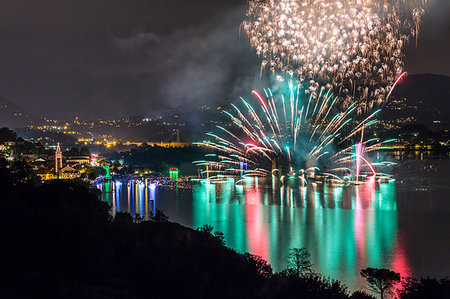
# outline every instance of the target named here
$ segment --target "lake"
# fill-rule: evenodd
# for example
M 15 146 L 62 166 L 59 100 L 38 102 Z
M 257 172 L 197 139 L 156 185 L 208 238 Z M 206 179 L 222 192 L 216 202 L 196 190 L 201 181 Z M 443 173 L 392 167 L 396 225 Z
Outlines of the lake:
M 163 210 L 170 220 L 195 229 L 205 224 L 213 225 L 214 229 L 224 233 L 227 246 L 241 252 L 249 252 L 260 256 L 269 261 L 276 272 L 285 268 L 289 248 L 307 247 L 315 270 L 326 276 L 341 280 L 353 290 L 363 288 L 365 283 L 358 272 L 365 267 L 388 268 L 399 272 L 404 276 L 426 276 L 441 277 L 450 275 L 450 179 L 450 160 L 414 160 L 404 162 L 396 171 L 397 180 L 389 183 L 380 183 L 371 178 L 359 186 L 338 187 L 321 183 L 309 183 L 306 187 L 296 186 L 274 186 L 270 180 L 249 179 L 241 186 L 235 186 L 233 179 L 219 184 L 203 183 L 195 186 L 193 190 L 169 190 L 149 184 L 107 182 L 97 187 L 103 190 L 102 198 L 111 204 L 113 214 L 117 211 L 127 211 L 134 215 L 138 214 L 148 220 L 156 208 Z

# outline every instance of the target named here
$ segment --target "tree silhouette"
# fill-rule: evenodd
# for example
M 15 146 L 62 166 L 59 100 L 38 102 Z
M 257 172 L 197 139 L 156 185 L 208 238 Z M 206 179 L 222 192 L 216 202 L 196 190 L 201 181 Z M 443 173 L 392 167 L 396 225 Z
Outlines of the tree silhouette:
M 90 155 L 90 151 L 88 147 L 84 146 L 83 148 L 82 146 L 79 152 L 80 155 L 84 155 L 88 156 Z
M 221 244 L 220 245 L 224 246 L 226 245 L 225 238 L 224 234 L 223 233 L 219 231 L 215 231 L 213 234 L 214 238 L 218 240 L 217 241 Z
M 450 293 L 450 279 L 446 278 L 442 278 L 438 280 L 434 278 L 422 278 L 419 280 L 411 277 L 407 277 L 402 279 L 402 288 L 398 290 L 398 294 L 399 298 L 404 299 L 434 298 L 447 298 Z
M 354 292 L 353 292 L 350 297 L 352 299 L 375 299 L 377 298 L 373 296 L 365 292 L 365 291 L 358 290 Z
M 223 246 L 227 243 L 225 241 L 225 237 L 223 233 L 219 231 L 215 231 L 213 234 L 214 227 L 210 225 L 206 224 L 201 227 L 197 228 L 197 232 L 198 231 L 204 235 L 209 237 L 213 237 L 211 238 L 219 243 L 218 244 Z
M 112 221 L 116 224 L 129 224 L 133 223 L 133 219 L 131 215 L 129 213 L 125 212 L 118 212 L 115 214 L 114 221 Z
M 17 137 L 17 136 L 16 132 L 15 132 L 10 129 L 6 127 L 2 127 L 4 128 L 0 128 L 0 144 L 10 141 L 16 141 Z
M 251 254 L 247 252 L 245 253 L 244 254 L 244 258 L 252 264 L 253 264 L 258 274 L 265 278 L 269 278 L 272 274 L 272 268 L 268 262 L 261 257 L 257 255 L 255 255 Z
M 198 231 L 205 234 L 212 234 L 213 228 L 214 230 L 213 226 L 206 224 L 201 227 L 197 228 Z
M 376 293 L 380 295 L 382 299 L 384 298 L 384 294 L 388 293 L 389 294 L 393 294 L 393 289 L 396 283 L 400 282 L 400 274 L 396 272 L 392 271 L 388 269 L 380 269 L 367 267 L 366 269 L 362 269 L 360 273 L 366 280 L 369 289 Z
M 133 218 L 134 223 L 140 223 L 144 222 L 144 218 L 138 213 L 135 213 L 134 220 Z
M 169 216 L 166 215 L 162 210 L 156 209 L 155 214 L 155 215 L 151 217 L 152 220 L 156 222 L 168 222 L 169 220 Z
M 92 180 L 96 179 L 97 177 L 102 176 L 106 174 L 106 170 L 102 167 L 90 167 L 92 168 L 88 168 L 86 172 L 88 174 L 88 178 Z
M 304 246 L 303 248 L 294 248 L 290 249 L 288 257 L 288 269 L 289 273 L 295 275 L 299 277 L 304 276 L 312 272 L 312 264 L 310 261 L 310 255 Z

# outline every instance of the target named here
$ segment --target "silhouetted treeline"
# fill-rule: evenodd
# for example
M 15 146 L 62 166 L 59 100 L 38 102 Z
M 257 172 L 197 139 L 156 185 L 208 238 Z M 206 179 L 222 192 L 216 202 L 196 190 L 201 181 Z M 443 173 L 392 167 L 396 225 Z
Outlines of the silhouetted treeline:
M 170 222 L 160 210 L 151 222 L 134 221 L 129 214 L 118 213 L 113 220 L 108 204 L 99 200 L 99 190 L 84 182 L 59 180 L 37 185 L 32 172 L 24 163 L 8 164 L 3 158 L 0 162 L 0 202 L 3 212 L 0 222 L 2 229 L 2 244 L 0 251 L 0 268 L 4 272 L 0 281 L 0 293 L 2 297 L 77 298 L 119 297 L 136 298 L 374 298 L 363 292 L 356 292 L 351 295 L 345 286 L 338 281 L 332 281 L 310 271 L 309 255 L 302 249 L 291 251 L 295 258 L 290 269 L 274 274 L 269 264 L 259 257 L 248 254 L 240 254 L 224 246 L 223 234 L 216 232 L 209 226 L 194 230 Z M 412 281 L 404 298 L 414 298 L 415 293 L 429 291 L 423 282 Z M 433 290 L 448 290 L 448 280 L 443 282 L 434 281 Z
M 16 141 L 17 137 L 17 133 L 12 130 L 6 127 L 2 127 L 4 128 L 0 128 L 0 144 L 1 144 L 5 142 L 12 142 Z

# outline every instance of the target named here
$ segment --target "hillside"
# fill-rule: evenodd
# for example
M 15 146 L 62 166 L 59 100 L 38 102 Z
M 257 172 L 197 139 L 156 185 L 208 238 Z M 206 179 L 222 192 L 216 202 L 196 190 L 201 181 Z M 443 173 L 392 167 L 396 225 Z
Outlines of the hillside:
M 404 100 L 401 106 L 390 107 L 389 103 L 382 113 L 382 118 L 388 119 L 391 118 L 404 118 L 412 116 L 416 119 L 416 123 L 423 124 L 428 127 L 449 128 L 450 96 L 450 77 L 441 75 L 429 74 L 418 74 L 416 75 L 410 75 L 400 81 L 393 92 L 389 102 L 391 103 L 396 100 Z
M 28 126 L 31 123 L 36 121 L 36 118 L 27 113 L 24 109 L 16 105 L 0 95 L 0 127 L 7 127 L 16 128 Z

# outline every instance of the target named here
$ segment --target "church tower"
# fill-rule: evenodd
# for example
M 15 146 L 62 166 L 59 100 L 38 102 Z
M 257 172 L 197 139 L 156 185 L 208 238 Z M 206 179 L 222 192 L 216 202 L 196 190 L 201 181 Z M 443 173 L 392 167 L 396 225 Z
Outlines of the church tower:
M 58 171 L 61 170 L 62 166 L 62 152 L 60 148 L 60 144 L 58 142 L 57 147 L 55 154 L 55 172 L 58 176 Z

